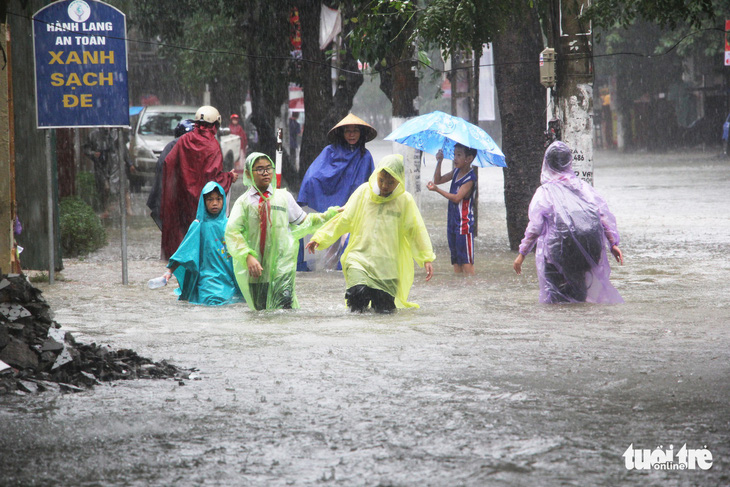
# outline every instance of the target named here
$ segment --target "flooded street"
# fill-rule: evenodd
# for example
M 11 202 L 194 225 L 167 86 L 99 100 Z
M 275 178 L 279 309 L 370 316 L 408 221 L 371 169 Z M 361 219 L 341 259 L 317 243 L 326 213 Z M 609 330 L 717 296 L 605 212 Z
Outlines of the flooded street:
M 93 486 L 247 485 L 256 486 L 368 485 L 400 486 L 730 486 L 730 160 L 709 152 L 702 154 L 631 154 L 596 152 L 595 183 L 617 218 L 626 262 L 622 268 L 612 261 L 612 281 L 627 303 L 614 306 L 540 306 L 533 253 L 527 257 L 521 277 L 511 269 L 516 254 L 508 250 L 501 169 L 480 169 L 479 236 L 476 240 L 476 279 L 454 277 L 446 243 L 446 200 L 435 193 L 422 192 L 423 214 L 437 254 L 434 278 L 427 284 L 420 268 L 410 297 L 422 307 L 389 315 L 351 315 L 344 306 L 345 285 L 341 273 L 320 271 L 297 274 L 298 311 L 251 312 L 244 304 L 215 308 L 178 303 L 171 287 L 149 291 L 146 280 L 161 275 L 165 264 L 159 261 L 160 234 L 149 217 L 132 217 L 129 238 L 129 286 L 122 286 L 118 227 L 109 228 L 110 246 L 84 259 L 64 259 L 63 281 L 39 285 L 55 313 L 55 320 L 79 340 L 134 350 L 142 356 L 197 370 L 198 380 L 148 380 L 109 382 L 84 393 L 0 397 L 0 486 L 56 485 Z M 627 448 L 678 451 L 683 446 L 711 451 L 713 463 L 709 470 L 628 470 L 623 455 Z M 430 155 L 422 177 L 423 187 L 431 178 L 434 161 Z M 371 148 L 376 162 L 389 148 L 382 141 Z

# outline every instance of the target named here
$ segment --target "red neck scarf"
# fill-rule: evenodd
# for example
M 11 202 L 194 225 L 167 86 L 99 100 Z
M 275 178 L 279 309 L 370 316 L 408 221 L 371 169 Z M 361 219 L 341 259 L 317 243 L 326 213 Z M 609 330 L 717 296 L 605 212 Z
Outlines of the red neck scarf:
M 270 211 L 271 213 L 270 199 L 271 194 L 267 189 L 263 194 L 259 193 L 259 205 L 258 209 L 260 221 L 260 254 L 262 261 L 264 256 L 265 244 L 267 235 L 267 231 L 270 221 Z

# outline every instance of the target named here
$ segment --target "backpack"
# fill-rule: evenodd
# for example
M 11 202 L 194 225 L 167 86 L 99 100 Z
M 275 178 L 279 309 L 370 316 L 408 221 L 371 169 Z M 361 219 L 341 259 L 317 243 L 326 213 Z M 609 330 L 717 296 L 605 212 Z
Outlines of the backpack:
M 579 205 L 572 205 L 572 209 L 555 212 L 555 233 L 548 245 L 551 260 L 561 268 L 564 275 L 568 276 L 586 272 L 599 263 L 604 246 L 603 237 L 604 230 L 598 210 L 595 206 L 586 204 L 581 201 Z

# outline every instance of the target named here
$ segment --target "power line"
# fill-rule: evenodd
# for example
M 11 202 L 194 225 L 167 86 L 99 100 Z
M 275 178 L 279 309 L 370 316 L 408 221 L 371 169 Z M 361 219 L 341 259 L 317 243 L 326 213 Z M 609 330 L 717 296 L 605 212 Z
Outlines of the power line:
M 290 62 L 326 66 L 342 73 L 374 76 L 381 72 L 391 70 L 402 64 L 415 62 L 437 73 L 446 74 L 445 70 L 436 68 L 419 60 L 407 59 L 369 73 L 361 70 L 357 71 L 335 66 L 328 63 L 309 59 L 278 56 L 262 56 L 254 54 L 222 50 L 199 49 L 154 41 L 133 39 L 122 37 L 99 34 L 82 33 L 66 29 L 61 26 L 55 30 L 65 31 L 78 35 L 92 37 L 101 37 L 144 45 L 149 45 L 161 48 L 201 53 L 206 54 L 227 55 L 257 60 Z M 666 56 L 679 46 L 685 39 L 706 31 L 713 31 L 725 32 L 721 28 L 711 27 L 691 32 L 685 35 L 674 44 L 663 52 L 658 54 L 647 54 L 636 52 L 623 52 L 581 56 L 577 56 L 570 58 L 573 60 L 602 58 L 620 56 L 632 56 L 650 59 Z M 480 64 L 477 67 L 492 67 L 539 63 L 539 61 L 513 61 L 500 63 Z M 56 24 L 35 19 L 26 15 L 10 12 L 6 14 L 22 18 L 43 24 L 56 26 Z M 456 67 L 455 71 L 472 69 L 472 66 Z

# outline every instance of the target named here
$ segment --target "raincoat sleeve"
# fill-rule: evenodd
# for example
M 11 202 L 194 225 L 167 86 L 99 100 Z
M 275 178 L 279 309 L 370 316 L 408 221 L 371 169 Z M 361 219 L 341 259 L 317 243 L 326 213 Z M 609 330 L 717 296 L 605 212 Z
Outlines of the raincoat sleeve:
M 421 268 L 425 263 L 434 261 L 436 256 L 433 251 L 431 240 L 421 215 L 413 198 L 409 196 L 409 200 L 406 209 L 406 215 L 405 220 L 406 224 L 405 235 L 408 241 L 410 242 L 412 257 Z
M 599 208 L 600 219 L 607 239 L 609 244 L 609 248 L 620 244 L 620 236 L 617 227 L 616 219 L 612 212 L 608 208 L 606 201 L 601 196 L 597 200 Z
M 306 235 L 315 233 L 319 229 L 327 222 L 333 218 L 338 214 L 339 207 L 335 206 L 329 208 L 326 212 L 320 213 L 309 213 L 301 224 L 292 226 L 292 234 L 295 239 L 300 239 Z
M 533 248 L 538 238 L 542 233 L 545 222 L 545 218 L 548 214 L 550 210 L 550 205 L 547 199 L 547 195 L 540 186 L 537 190 L 530 203 L 528 212 L 529 222 L 526 228 L 524 236 L 519 247 L 519 253 L 523 255 L 528 254 Z
M 246 216 L 245 205 L 245 193 L 235 203 L 231 211 L 225 232 L 225 239 L 228 252 L 234 260 L 241 260 L 245 262 L 246 257 L 250 254 L 260 260 L 261 258 L 255 250 L 250 247 L 246 238 L 248 234 L 248 220 Z
M 318 245 L 318 249 L 324 249 L 330 246 L 344 234 L 352 232 L 353 227 L 353 223 L 356 219 L 357 208 L 359 208 L 359 201 L 361 197 L 366 197 L 363 190 L 366 184 L 360 187 L 352 194 L 344 208 L 343 212 L 337 214 L 319 229 L 312 237 L 309 241 L 315 241 Z
M 180 287 L 175 291 L 180 295 L 180 299 L 189 300 L 191 291 L 194 287 L 200 272 L 200 247 L 201 225 L 198 220 L 194 220 L 191 224 L 188 231 L 176 252 L 171 256 L 167 267 L 169 268 L 177 262 L 178 266 L 174 273 Z

